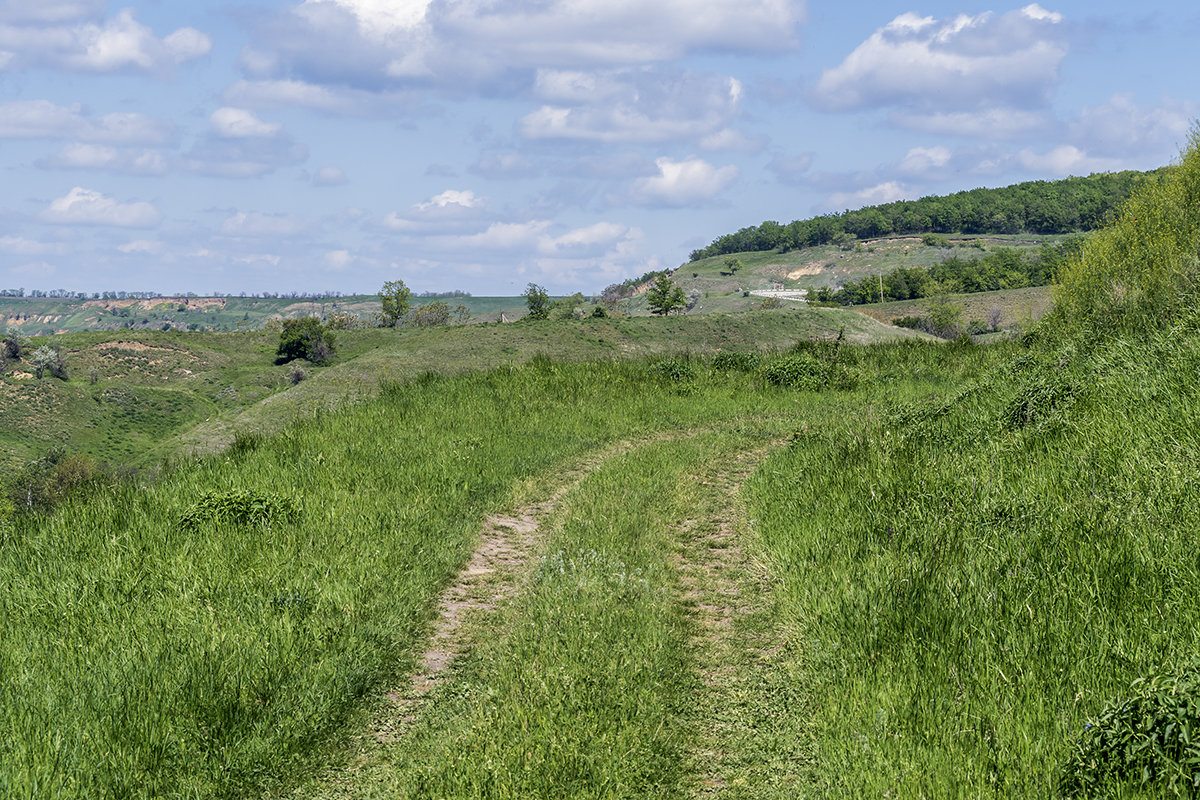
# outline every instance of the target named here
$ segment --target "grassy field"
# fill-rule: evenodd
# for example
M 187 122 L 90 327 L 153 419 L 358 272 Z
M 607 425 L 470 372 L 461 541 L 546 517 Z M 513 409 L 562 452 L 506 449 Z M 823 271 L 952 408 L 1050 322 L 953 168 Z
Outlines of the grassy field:
M 670 352 L 709 352 L 716 349 L 782 349 L 801 339 L 836 336 L 843 326 L 849 341 L 868 342 L 909 335 L 842 310 L 784 309 L 757 313 L 570 321 L 399 329 L 368 329 L 337 332 L 338 356 L 330 367 L 304 366 L 308 379 L 293 385 L 290 366 L 273 364 L 279 335 L 266 332 L 221 333 L 138 331 L 115 333 L 79 333 L 33 339 L 30 350 L 45 344 L 64 352 L 71 380 L 33 379 L 29 365 L 11 362 L 0 380 L 0 464 L 30 460 L 56 446 L 100 460 L 140 467 L 165 457 L 228 445 L 237 430 L 274 430 L 293 420 L 376 394 L 381 380 L 407 380 L 427 371 L 453 375 L 501 364 L 520 364 L 537 354 L 564 360 L 631 357 Z

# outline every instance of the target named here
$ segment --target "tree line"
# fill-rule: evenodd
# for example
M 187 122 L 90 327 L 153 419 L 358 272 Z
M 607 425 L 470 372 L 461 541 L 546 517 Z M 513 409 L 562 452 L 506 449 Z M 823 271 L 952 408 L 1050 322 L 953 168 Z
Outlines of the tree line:
M 769 221 L 718 237 L 707 247 L 692 251 L 690 261 L 733 253 L 778 250 L 782 252 L 807 247 L 895 235 L 932 233 L 949 234 L 1065 234 L 1096 230 L 1112 219 L 1119 205 L 1143 184 L 1163 178 L 1168 167 L 1146 172 L 1132 171 L 1096 174 L 1053 181 L 1033 181 L 995 189 L 979 188 L 943 196 L 930 196 L 912 201 L 899 201 L 784 223 Z

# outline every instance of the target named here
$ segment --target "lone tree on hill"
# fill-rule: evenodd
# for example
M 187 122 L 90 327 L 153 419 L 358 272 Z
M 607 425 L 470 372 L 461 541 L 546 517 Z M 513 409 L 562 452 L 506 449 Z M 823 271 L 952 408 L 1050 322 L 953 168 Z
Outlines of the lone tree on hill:
M 544 288 L 531 282 L 521 296 L 525 298 L 528 310 L 527 318 L 537 320 L 549 319 L 549 296 Z
M 681 288 L 676 286 L 665 273 L 658 277 L 647 293 L 648 302 L 653 314 L 667 316 L 671 311 L 684 308 L 687 304 L 687 297 Z
M 411 291 L 402 280 L 385 282 L 379 294 L 382 308 L 381 315 L 382 327 L 395 327 L 400 324 L 410 308 L 411 302 Z

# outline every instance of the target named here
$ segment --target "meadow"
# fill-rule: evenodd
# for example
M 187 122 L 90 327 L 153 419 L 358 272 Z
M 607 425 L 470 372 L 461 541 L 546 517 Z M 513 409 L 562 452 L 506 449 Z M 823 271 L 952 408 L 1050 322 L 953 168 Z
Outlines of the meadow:
M 1195 312 L 1200 263 L 1200 143 L 1195 136 L 1177 166 L 1137 196 L 1061 275 L 1053 308 L 1019 337 L 987 346 L 913 338 L 859 343 L 824 310 L 766 312 L 699 323 L 670 318 L 609 329 L 567 321 L 415 332 L 404 347 L 368 346 L 340 368 L 355 402 L 339 402 L 335 367 L 298 385 L 314 393 L 291 414 L 275 401 L 252 405 L 275 423 L 236 429 L 223 451 L 176 458 L 156 475 L 83 484 L 45 513 L 0 509 L 0 795 L 19 798 L 398 797 L 1195 797 L 1200 785 L 1200 569 L 1195 542 L 1200 452 L 1200 313 Z M 433 372 L 410 360 L 426 346 L 512 357 Z

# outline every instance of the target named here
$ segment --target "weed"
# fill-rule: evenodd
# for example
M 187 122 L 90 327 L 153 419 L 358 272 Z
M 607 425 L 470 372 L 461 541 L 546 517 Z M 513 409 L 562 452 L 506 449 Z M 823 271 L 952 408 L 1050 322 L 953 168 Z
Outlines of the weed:
M 1174 672 L 1162 672 L 1134 681 L 1129 696 L 1106 707 L 1097 718 L 1089 720 L 1071 748 L 1069 756 L 1060 771 L 1059 792 L 1067 797 L 1091 797 L 1125 786 L 1153 792 L 1158 796 L 1193 797 L 1200 795 L 1200 662 L 1193 662 Z
M 229 490 L 225 491 L 206 491 L 179 516 L 179 525 L 186 529 L 195 529 L 208 522 L 226 525 L 259 525 L 295 522 L 299 517 L 299 507 L 291 498 L 274 493 L 256 490 Z

